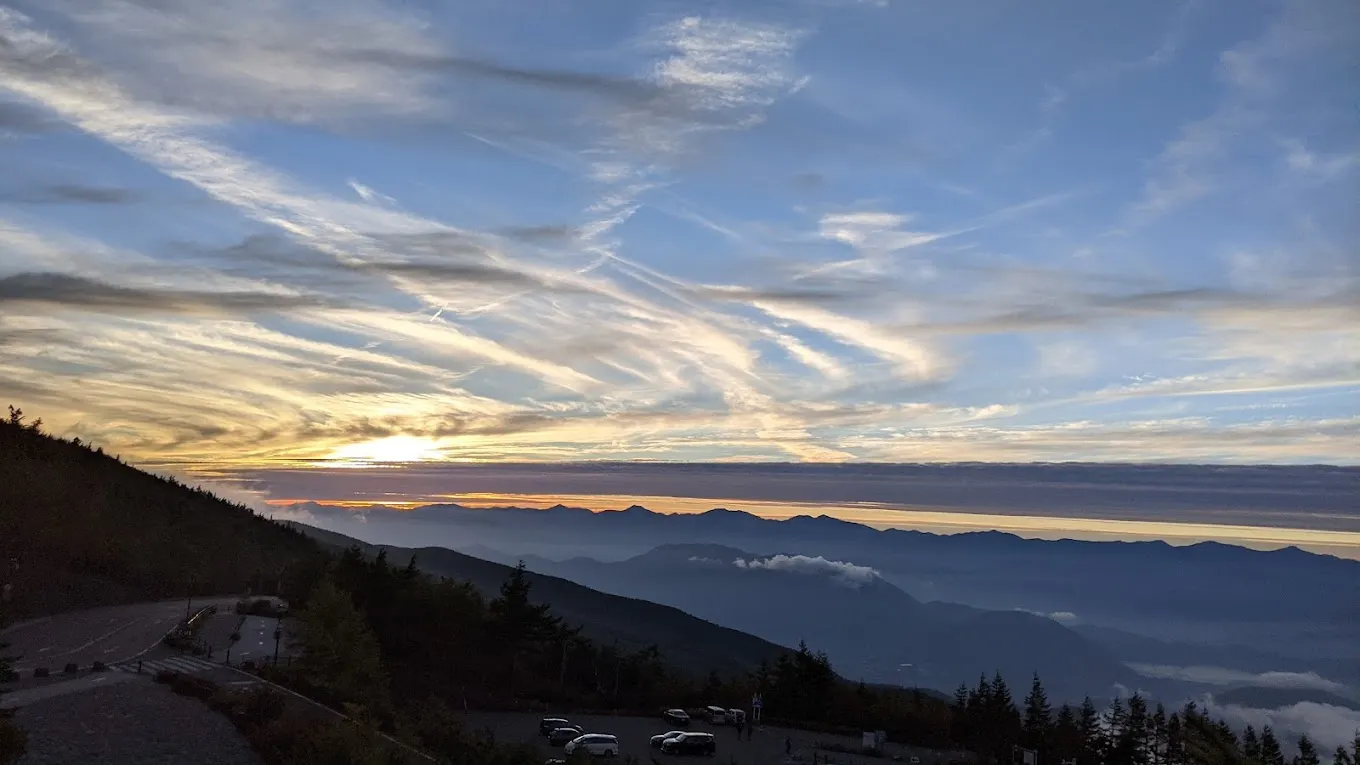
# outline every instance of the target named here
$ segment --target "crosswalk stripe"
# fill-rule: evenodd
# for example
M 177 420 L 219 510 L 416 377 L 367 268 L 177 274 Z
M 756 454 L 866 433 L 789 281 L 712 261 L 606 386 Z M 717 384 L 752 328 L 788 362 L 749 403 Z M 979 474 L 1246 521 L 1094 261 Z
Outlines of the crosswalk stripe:
M 160 661 L 163 665 L 171 667 L 183 672 L 194 672 L 202 670 L 204 667 L 195 663 L 188 659 L 176 658 L 171 658 Z

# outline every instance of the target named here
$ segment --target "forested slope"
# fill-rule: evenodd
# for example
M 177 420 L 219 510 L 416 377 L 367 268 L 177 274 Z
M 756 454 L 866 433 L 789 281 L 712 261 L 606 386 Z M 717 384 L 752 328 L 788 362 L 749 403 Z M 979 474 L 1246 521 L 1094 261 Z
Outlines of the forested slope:
M 182 596 L 187 593 L 216 594 L 240 592 L 249 587 L 270 587 L 296 563 L 322 555 L 318 545 L 297 531 L 259 516 L 246 507 L 221 500 L 210 493 L 136 469 L 95 447 L 42 434 L 39 419 L 27 424 L 21 412 L 10 407 L 10 417 L 0 422 L 0 559 L 7 568 L 4 580 L 12 584 L 12 615 L 29 615 L 85 606 Z
M 633 651 L 654 646 L 676 667 L 701 676 L 713 670 L 725 675 L 753 670 L 763 661 L 771 661 L 789 649 L 736 630 L 705 621 L 673 607 L 601 592 L 561 578 L 525 571 L 535 603 L 546 604 L 569 625 L 580 627 L 582 635 L 604 645 L 615 645 L 623 651 Z M 511 567 L 436 547 L 415 549 L 369 544 L 347 536 L 297 523 L 295 528 L 340 551 L 355 546 L 371 557 L 385 550 L 388 561 L 397 566 L 405 565 L 414 557 L 418 568 L 431 574 L 472 583 L 484 597 L 494 597 L 513 571 Z

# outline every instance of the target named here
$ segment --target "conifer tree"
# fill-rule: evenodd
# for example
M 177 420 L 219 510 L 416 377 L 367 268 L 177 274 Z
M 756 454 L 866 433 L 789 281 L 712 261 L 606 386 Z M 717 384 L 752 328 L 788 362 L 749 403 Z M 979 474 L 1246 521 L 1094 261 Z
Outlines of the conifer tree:
M 1128 711 L 1124 729 L 1121 733 L 1121 749 L 1125 754 L 1126 761 L 1132 765 L 1146 765 L 1148 761 L 1148 741 L 1149 719 L 1146 702 L 1140 694 L 1134 693 L 1128 700 Z
M 1032 678 L 1032 686 L 1024 701 L 1025 708 L 1022 726 L 1023 735 L 1022 742 L 1025 747 L 1042 752 L 1048 752 L 1052 737 L 1053 727 L 1051 707 L 1037 672 Z
M 1299 740 L 1297 744 L 1299 752 L 1292 760 L 1293 765 L 1320 765 L 1320 758 L 1315 746 L 1309 738 L 1305 734 L 1300 736 Z
M 529 598 L 532 586 L 528 579 L 526 566 L 521 560 L 501 586 L 499 596 L 488 604 L 494 638 L 509 660 L 509 689 L 514 690 L 520 662 L 525 655 L 556 639 L 561 629 L 561 619 L 552 615 L 549 604 L 533 604 Z
M 1078 726 L 1082 741 L 1081 752 L 1079 756 L 1079 765 L 1100 765 L 1104 749 L 1101 717 L 1089 695 L 1084 699 L 1079 711 L 1078 720 Z
M 1150 721 L 1149 757 L 1153 765 L 1165 765 L 1167 756 L 1168 744 L 1167 715 L 1163 704 L 1159 702 L 1156 707 Z
M 1260 765 L 1262 753 L 1260 740 L 1254 726 L 1248 724 L 1244 730 L 1242 740 L 1242 751 L 1245 758 L 1249 765 Z
M 1285 759 L 1278 740 L 1268 724 L 1261 730 L 1261 759 L 1264 765 L 1284 765 Z
M 1111 702 L 1105 714 L 1102 726 L 1103 730 L 1102 743 L 1102 762 L 1106 765 L 1127 765 L 1128 754 L 1122 747 L 1127 743 L 1123 736 L 1127 719 L 1127 713 L 1122 698 L 1115 697 Z
M 1082 741 L 1079 723 L 1075 712 L 1069 705 L 1065 704 L 1060 707 L 1056 717 L 1054 728 L 1052 745 L 1050 751 L 1050 760 L 1054 759 L 1061 761 L 1080 757 L 1082 749 Z
M 1165 758 L 1167 765 L 1186 765 L 1187 760 L 1185 754 L 1183 729 L 1181 715 L 1177 712 L 1172 712 L 1167 718 L 1167 744 Z
M 350 597 L 327 578 L 319 584 L 301 615 L 299 643 L 303 653 L 296 664 L 312 686 L 323 689 L 337 701 L 364 703 L 376 708 L 385 706 L 387 699 L 387 682 L 382 668 L 379 647 L 375 637 Z

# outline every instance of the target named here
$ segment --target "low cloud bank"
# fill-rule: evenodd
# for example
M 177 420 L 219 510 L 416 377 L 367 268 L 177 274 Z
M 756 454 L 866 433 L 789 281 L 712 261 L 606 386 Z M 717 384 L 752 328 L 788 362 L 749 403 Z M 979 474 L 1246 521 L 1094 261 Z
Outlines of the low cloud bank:
M 1306 734 L 1314 743 L 1326 761 L 1337 746 L 1350 745 L 1360 727 L 1360 710 L 1311 702 L 1302 702 L 1276 709 L 1266 709 L 1233 705 L 1219 705 L 1214 702 L 1212 696 L 1208 696 L 1203 705 L 1211 716 L 1222 718 L 1239 731 L 1249 724 L 1259 730 L 1267 724 L 1278 733 L 1284 733 L 1287 740 L 1294 741 L 1302 734 Z
M 1072 611 L 1059 611 L 1047 612 L 1018 608 L 1015 610 L 1050 619 L 1064 625 L 1072 625 L 1080 622 L 1080 617 Z
M 1313 689 L 1336 693 L 1345 691 L 1345 685 L 1326 679 L 1314 672 L 1297 672 L 1275 671 L 1255 673 L 1214 666 L 1179 666 L 1130 663 L 1130 668 L 1142 675 L 1155 678 L 1179 680 L 1196 683 L 1226 687 L 1233 686 L 1250 686 L 1268 688 Z
M 765 559 L 735 560 L 734 564 L 739 568 L 781 571 L 827 576 L 846 586 L 857 588 L 870 583 L 880 575 L 874 568 L 841 561 L 834 561 L 821 556 L 811 557 L 803 555 L 785 555 L 781 554 Z

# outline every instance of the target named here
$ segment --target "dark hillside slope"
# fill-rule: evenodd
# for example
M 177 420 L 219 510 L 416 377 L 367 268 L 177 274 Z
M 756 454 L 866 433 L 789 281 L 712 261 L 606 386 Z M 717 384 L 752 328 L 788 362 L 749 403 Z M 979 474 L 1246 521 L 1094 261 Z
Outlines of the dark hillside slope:
M 570 624 L 582 627 L 583 635 L 605 646 L 616 640 L 620 649 L 639 650 L 655 644 L 668 661 L 683 670 L 701 675 L 713 669 L 724 675 L 740 673 L 756 668 L 763 660 L 772 662 L 789 649 L 739 631 L 708 622 L 672 607 L 602 592 L 561 578 L 530 572 L 526 575 L 532 585 L 531 598 L 537 602 L 550 604 L 553 612 Z M 340 534 L 297 523 L 293 526 L 323 544 L 338 549 L 357 547 L 370 557 L 385 549 L 390 564 L 403 567 L 415 554 L 417 567 L 431 574 L 470 583 L 488 597 L 493 597 L 511 572 L 511 567 L 436 547 L 413 549 L 371 544 Z
M 291 564 L 319 557 L 320 546 L 295 530 L 256 515 L 248 508 L 221 500 L 210 493 L 140 471 L 81 443 L 51 437 L 13 417 L 0 423 L 0 558 L 6 565 L 3 580 L 12 584 L 12 603 L 15 614 L 40 614 L 78 607 L 182 596 L 188 593 L 220 594 L 273 585 Z

